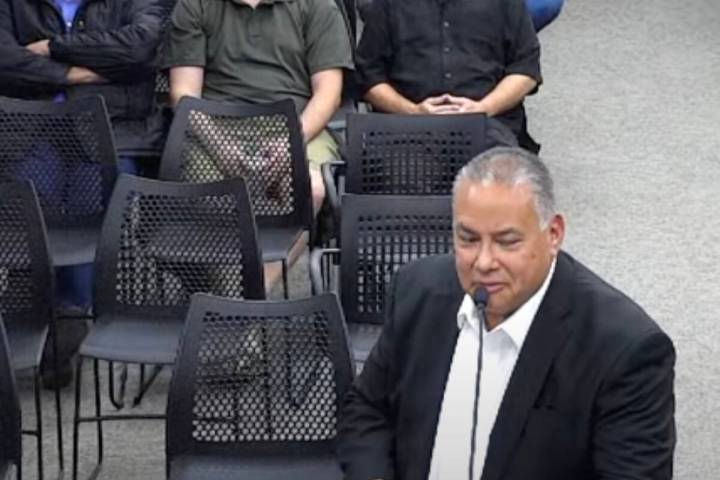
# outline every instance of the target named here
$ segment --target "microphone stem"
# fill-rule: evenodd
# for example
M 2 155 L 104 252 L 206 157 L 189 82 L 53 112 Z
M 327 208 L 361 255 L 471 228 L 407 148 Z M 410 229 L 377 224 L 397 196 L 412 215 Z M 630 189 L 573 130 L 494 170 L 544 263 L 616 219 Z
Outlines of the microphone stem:
M 474 470 L 476 443 L 476 432 L 477 428 L 481 375 L 482 365 L 483 343 L 484 313 L 481 309 L 478 309 L 479 330 L 478 335 L 479 344 L 478 348 L 477 365 L 475 380 L 475 392 L 474 399 L 473 414 L 470 449 L 469 472 L 469 480 L 474 480 Z

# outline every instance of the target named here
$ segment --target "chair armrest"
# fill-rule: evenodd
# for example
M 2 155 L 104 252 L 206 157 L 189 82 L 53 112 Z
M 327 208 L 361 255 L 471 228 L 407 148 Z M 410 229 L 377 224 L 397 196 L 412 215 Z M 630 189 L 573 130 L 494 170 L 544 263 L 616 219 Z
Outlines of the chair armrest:
M 339 259 L 340 249 L 336 248 L 317 248 L 310 251 L 309 268 L 312 291 L 315 294 L 325 293 L 330 291 L 331 280 L 330 275 L 330 269 L 327 263 L 323 264 L 323 259 L 327 256 L 329 261 L 331 257 L 335 259 Z

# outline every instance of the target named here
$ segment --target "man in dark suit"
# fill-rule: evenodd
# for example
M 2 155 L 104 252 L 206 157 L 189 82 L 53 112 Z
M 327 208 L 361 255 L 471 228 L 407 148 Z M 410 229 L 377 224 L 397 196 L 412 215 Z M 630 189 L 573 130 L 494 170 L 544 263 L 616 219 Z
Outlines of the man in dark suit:
M 340 418 L 338 453 L 347 480 L 460 480 L 469 478 L 487 480 L 671 479 L 675 441 L 673 382 L 675 354 L 671 340 L 640 307 L 560 249 L 566 228 L 563 217 L 556 212 L 551 176 L 538 157 L 516 148 L 496 148 L 476 157 L 459 173 L 454 192 L 455 256 L 430 257 L 406 266 L 396 276 L 389 298 L 384 331 L 344 404 Z M 489 293 L 484 317 L 471 298 L 480 288 Z M 480 386 L 475 415 L 476 373 Z M 483 362 L 478 373 L 478 354 Z

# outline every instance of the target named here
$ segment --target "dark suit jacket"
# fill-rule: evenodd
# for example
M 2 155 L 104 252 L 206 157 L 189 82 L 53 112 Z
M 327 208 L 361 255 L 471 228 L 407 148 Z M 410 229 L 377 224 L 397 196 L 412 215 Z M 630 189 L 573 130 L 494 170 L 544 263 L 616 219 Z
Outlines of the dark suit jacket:
M 675 352 L 671 341 L 640 307 L 565 253 L 560 253 L 551 283 L 528 333 L 506 391 L 491 434 L 482 480 L 671 479 L 675 441 L 673 384 Z M 348 480 L 386 479 L 427 480 L 441 403 L 458 333 L 456 316 L 464 294 L 458 281 L 452 256 L 425 258 L 401 270 L 394 281 L 382 335 L 346 399 L 340 418 L 338 454 Z

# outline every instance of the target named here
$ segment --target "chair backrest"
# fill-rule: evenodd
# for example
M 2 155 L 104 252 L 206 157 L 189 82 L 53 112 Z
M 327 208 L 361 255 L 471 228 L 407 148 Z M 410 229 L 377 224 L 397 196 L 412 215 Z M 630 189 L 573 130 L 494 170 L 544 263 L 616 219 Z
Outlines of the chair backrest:
M 298 116 L 292 100 L 260 105 L 231 104 L 186 97 L 179 104 L 169 132 L 167 144 L 161 160 L 160 179 L 198 183 L 240 177 L 245 179 L 259 227 L 296 225 L 309 228 L 312 223 L 312 210 L 309 175 Z
M 270 302 L 235 301 L 206 295 L 196 295 L 189 310 L 169 393 L 167 416 L 167 457 L 170 463 L 177 455 L 215 453 L 235 456 L 284 455 L 333 452 L 338 409 L 352 382 L 352 365 L 340 306 L 334 293 L 297 300 Z
M 12 323 L 33 323 L 47 326 L 53 317 L 53 273 L 49 258 L 45 227 L 36 195 L 32 185 L 29 181 L 0 183 L 0 312 L 8 325 Z
M 474 156 L 488 148 L 486 135 L 487 119 L 484 114 L 440 115 L 400 115 L 376 113 L 348 114 L 347 127 L 347 161 L 346 192 L 358 194 L 430 195 L 449 195 L 457 172 Z
M 340 293 L 344 312 L 348 322 L 383 324 L 386 292 L 395 271 L 404 264 L 425 256 L 448 253 L 452 251 L 452 204 L 450 196 L 432 197 L 368 195 L 357 195 L 345 194 L 342 199 L 342 209 L 340 267 Z
M 193 293 L 204 292 L 237 298 L 264 298 L 264 283 L 261 255 L 257 242 L 257 235 L 246 188 L 241 178 L 203 184 L 164 182 L 122 174 L 111 199 L 103 227 L 96 262 L 96 313 L 102 314 L 106 312 L 149 315 L 153 318 L 184 318 Z
M 105 104 L 101 97 L 94 96 L 63 102 L 18 100 L 0 97 L 0 181 L 26 179 L 33 182 L 38 196 L 44 217 L 48 227 L 100 225 L 117 175 L 117 161 L 113 137 Z
M 4 462 L 9 462 L 19 468 L 21 464 L 22 453 L 21 430 L 21 413 L 15 380 L 5 328 L 0 316 L 0 466 Z

